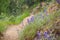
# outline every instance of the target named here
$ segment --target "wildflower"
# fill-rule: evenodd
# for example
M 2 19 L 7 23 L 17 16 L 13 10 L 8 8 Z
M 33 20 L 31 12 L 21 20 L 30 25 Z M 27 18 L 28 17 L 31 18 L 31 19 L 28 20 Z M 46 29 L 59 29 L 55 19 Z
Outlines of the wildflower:
M 34 21 L 34 16 L 33 16 L 29 19 L 27 19 L 28 24 L 29 23 Z
M 49 36 L 47 31 L 44 32 L 44 36 L 45 38 L 49 37 Z
M 50 33 L 48 29 L 45 29 L 44 32 L 44 38 L 48 38 Z M 47 26 L 47 28 L 48 28 L 48 27 Z
M 37 33 L 37 37 L 40 38 L 41 34 L 38 30 Z
M 42 32 L 43 31 L 39 30 L 37 32 L 37 40 L 41 40 L 42 36 Z
M 34 20 L 34 16 L 32 16 L 30 20 L 32 23 Z

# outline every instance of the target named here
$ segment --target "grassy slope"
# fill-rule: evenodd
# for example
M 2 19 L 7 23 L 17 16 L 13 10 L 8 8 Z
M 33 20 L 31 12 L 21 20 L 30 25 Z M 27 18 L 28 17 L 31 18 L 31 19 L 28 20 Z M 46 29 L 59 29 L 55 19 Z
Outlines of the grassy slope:
M 28 25 L 26 27 L 20 35 L 20 40 L 25 40 L 23 39 L 28 38 L 28 40 L 33 40 L 34 37 L 38 28 L 39 30 L 40 28 L 45 26 L 46 28 L 46 24 L 48 28 L 53 27 L 52 24 L 54 23 L 54 19 L 57 17 L 60 17 L 60 10 L 54 13 L 55 14 L 50 14 L 48 17 L 46 16 L 45 15 L 43 20 L 40 18 L 39 17 L 40 15 L 39 14 L 35 17 L 35 21 Z M 50 18 L 50 22 L 47 23 L 47 20 L 48 22 Z M 44 14 L 44 13 L 43 12 L 43 14 Z M 39 15 L 39 16 L 38 17 L 38 15 Z

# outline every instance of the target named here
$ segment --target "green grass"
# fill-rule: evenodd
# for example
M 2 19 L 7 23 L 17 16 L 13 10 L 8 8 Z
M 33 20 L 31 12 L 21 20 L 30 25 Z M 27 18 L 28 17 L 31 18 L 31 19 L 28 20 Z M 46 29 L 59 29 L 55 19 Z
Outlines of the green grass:
M 6 28 L 8 24 L 7 21 L 1 20 L 0 21 L 0 32 L 3 32 Z
M 16 17 L 15 22 L 17 24 L 18 24 L 23 21 L 24 18 L 30 15 L 29 12 L 30 11 L 26 11 L 21 15 Z
M 8 26 L 18 24 L 22 22 L 25 17 L 29 16 L 29 11 L 27 10 L 23 12 L 23 14 L 16 17 L 13 16 L 7 17 L 2 18 L 4 19 L 0 19 L 0 32 L 3 32 L 5 29 L 6 31 L 6 29 Z

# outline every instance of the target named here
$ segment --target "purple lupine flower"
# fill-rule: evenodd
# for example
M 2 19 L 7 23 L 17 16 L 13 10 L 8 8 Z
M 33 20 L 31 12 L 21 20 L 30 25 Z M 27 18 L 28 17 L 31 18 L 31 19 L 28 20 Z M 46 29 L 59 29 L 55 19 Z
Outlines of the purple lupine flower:
M 47 38 L 49 37 L 49 32 L 45 31 L 44 33 L 44 37 Z
M 49 31 L 45 31 L 47 32 L 44 32 L 44 37 L 48 40 L 52 40 L 52 36 L 51 36 Z
M 34 20 L 34 16 L 32 16 L 30 20 L 32 23 Z
M 40 39 L 41 38 L 41 34 L 38 30 L 37 32 L 37 38 Z

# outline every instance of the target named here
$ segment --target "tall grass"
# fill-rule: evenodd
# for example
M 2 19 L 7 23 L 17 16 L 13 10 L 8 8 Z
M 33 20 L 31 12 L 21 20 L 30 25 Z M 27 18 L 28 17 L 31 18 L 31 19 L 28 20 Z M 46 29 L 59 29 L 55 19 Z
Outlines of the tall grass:
M 4 19 L 0 20 L 0 32 L 3 32 L 7 27 L 9 23 L 9 22 L 8 18 L 6 18 L 3 20 Z
M 34 21 L 35 22 L 33 22 L 26 26 L 26 27 L 22 32 L 21 34 L 20 32 L 20 40 L 25 40 L 27 38 L 29 40 L 33 40 L 34 37 L 36 33 L 37 29 L 46 28 L 46 24 L 48 28 L 53 27 L 52 25 L 54 20 L 56 17 L 60 17 L 60 11 L 57 11 L 57 12 L 50 14 L 47 16 L 43 14 L 45 14 L 45 13 L 41 13 L 35 16 Z M 44 17 L 42 20 L 41 15 L 42 14 L 44 15 Z
M 21 15 L 16 17 L 15 22 L 17 24 L 18 24 L 22 21 L 23 21 L 24 18 L 30 15 L 29 12 L 30 11 L 26 11 Z

